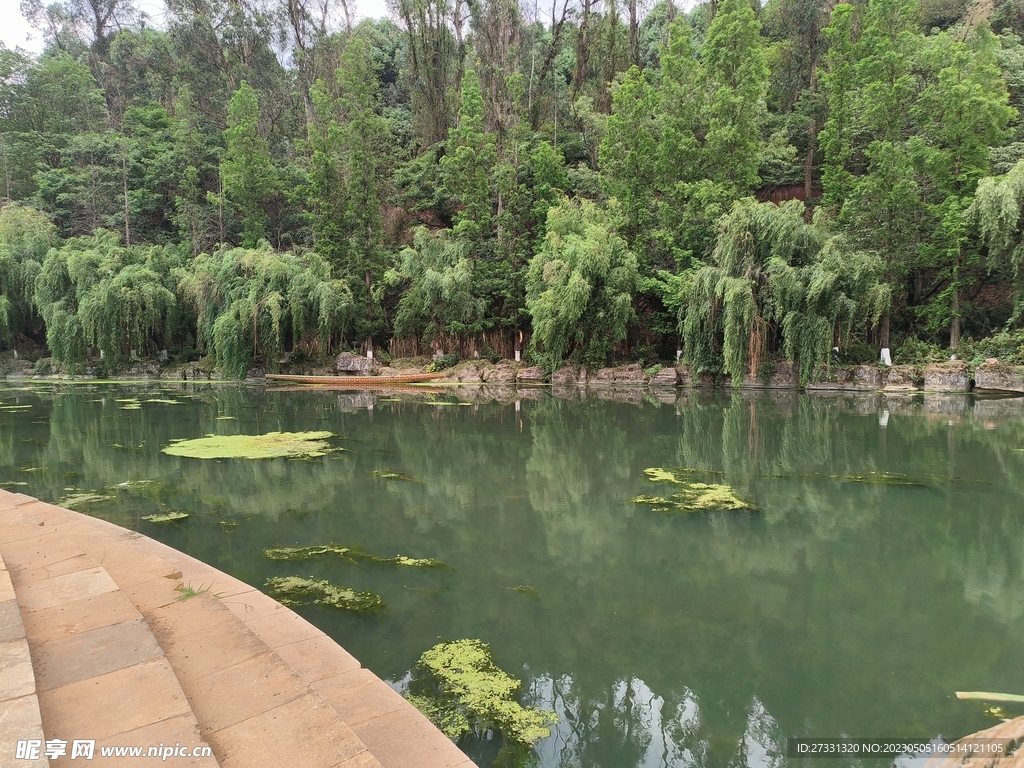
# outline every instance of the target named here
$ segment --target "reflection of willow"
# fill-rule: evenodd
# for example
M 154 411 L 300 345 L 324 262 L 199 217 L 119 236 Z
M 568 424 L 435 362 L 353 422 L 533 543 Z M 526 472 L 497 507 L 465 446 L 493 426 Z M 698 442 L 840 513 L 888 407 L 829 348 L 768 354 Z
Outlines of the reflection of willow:
M 637 445 L 629 441 L 625 431 L 617 427 L 613 419 L 622 405 L 610 406 L 595 402 L 574 403 L 549 398 L 537 404 L 531 411 L 532 450 L 526 464 L 527 486 L 532 507 L 544 521 L 548 553 L 559 559 L 569 558 L 576 566 L 593 560 L 614 557 L 617 548 L 612 541 L 626 521 L 620 510 L 606 500 L 614 497 L 613 490 L 624 486 L 632 475 Z
M 395 470 L 415 478 L 418 482 L 389 481 L 384 483 L 388 494 L 400 500 L 407 515 L 415 519 L 419 531 L 440 523 L 448 524 L 463 523 L 479 510 L 497 508 L 499 515 L 508 502 L 497 490 L 508 487 L 522 461 L 522 441 L 516 437 L 514 415 L 509 408 L 494 406 L 473 407 L 441 406 L 403 402 L 390 404 L 375 415 L 372 441 L 375 452 L 366 468 Z M 357 444 L 354 448 L 360 450 L 370 447 Z
M 260 432 L 287 429 L 297 408 L 279 400 L 268 401 L 257 391 L 239 388 L 97 387 L 78 385 L 42 394 L 33 416 L 49 415 L 49 426 L 39 427 L 37 443 L 16 443 L 16 450 L 5 451 L 0 461 L 6 480 L 26 480 L 31 484 L 23 490 L 47 501 L 57 501 L 77 490 L 116 492 L 114 501 L 83 507 L 84 511 L 124 524 L 137 523 L 140 516 L 170 509 L 205 510 L 225 514 L 260 514 L 274 517 L 296 503 L 296 488 L 315 497 L 318 489 L 333 489 L 352 469 L 343 454 L 307 463 L 281 460 L 220 462 L 173 458 L 159 452 L 171 439 L 196 437 L 210 433 L 227 434 L 250 433 L 256 420 Z M 310 403 L 301 416 L 310 421 L 321 421 L 330 407 Z M 142 402 L 142 410 L 122 410 L 119 400 L 134 397 Z M 144 402 L 152 398 L 185 400 L 185 406 Z M 155 481 L 145 486 L 116 489 L 117 484 L 141 480 Z M 33 473 L 18 473 L 18 468 L 27 465 L 40 468 Z M 234 415 L 238 420 L 216 420 L 221 415 Z M 200 406 L 188 402 L 193 396 Z
M 777 766 L 783 762 L 785 733 L 763 703 L 754 696 L 727 718 L 716 717 L 711 708 L 702 706 L 696 694 L 687 688 L 663 698 L 638 677 L 616 681 L 598 700 L 581 695 L 572 677 L 563 676 L 557 679 L 539 678 L 531 688 L 534 702 L 556 709 L 560 717 L 556 733 L 538 748 L 544 765 L 573 766 L 606 765 L 629 766 Z

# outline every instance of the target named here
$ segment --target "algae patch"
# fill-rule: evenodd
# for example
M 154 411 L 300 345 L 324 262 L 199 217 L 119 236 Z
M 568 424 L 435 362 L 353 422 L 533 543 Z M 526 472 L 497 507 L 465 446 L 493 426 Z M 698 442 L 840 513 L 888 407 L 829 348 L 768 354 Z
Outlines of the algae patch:
M 412 567 L 447 567 L 445 562 L 429 558 L 412 558 L 400 555 L 391 558 L 378 556 L 364 552 L 357 547 L 332 544 L 301 547 L 292 547 L 280 546 L 263 549 L 263 555 L 269 559 L 280 561 L 298 561 L 307 560 L 330 554 L 354 561 L 363 560 L 381 564 L 391 564 Z
M 140 519 L 157 524 L 165 524 L 179 521 L 189 517 L 189 513 L 179 512 L 170 512 L 166 513 L 163 513 L 144 516 Z
M 113 496 L 94 493 L 80 493 L 66 497 L 59 502 L 59 506 L 71 509 L 84 505 L 98 502 L 112 500 Z
M 410 482 L 421 483 L 422 481 L 414 477 L 397 472 L 388 470 L 373 470 L 371 473 L 374 478 L 382 480 L 393 480 Z
M 320 457 L 333 450 L 326 441 L 334 433 L 323 431 L 292 433 L 272 432 L 261 435 L 210 435 L 197 439 L 179 441 L 164 447 L 161 451 L 169 455 L 201 459 L 262 459 L 292 457 Z
M 499 731 L 514 746 L 530 746 L 550 735 L 550 728 L 558 719 L 555 713 L 519 704 L 513 696 L 522 683 L 495 665 L 488 645 L 480 640 L 465 639 L 436 645 L 423 654 L 413 669 L 406 698 L 453 741 L 471 733 L 481 735 L 491 730 Z
M 293 606 L 308 604 L 323 605 L 358 612 L 378 610 L 385 606 L 379 595 L 368 592 L 358 592 L 350 588 L 332 584 L 326 580 L 311 579 L 295 576 L 269 578 L 266 583 L 271 595 L 284 605 Z
M 906 475 L 898 473 L 878 472 L 869 472 L 862 474 L 834 475 L 831 477 L 847 482 L 851 482 L 882 485 L 926 487 L 929 485 L 922 481 L 914 479 Z
M 683 469 L 675 471 L 658 468 L 648 468 L 643 471 L 651 481 L 671 483 L 678 486 L 678 490 L 669 496 L 658 496 L 642 495 L 632 498 L 633 503 L 650 505 L 658 511 L 666 512 L 674 510 L 689 512 L 717 510 L 745 511 L 757 511 L 757 507 L 752 503 L 741 498 L 731 486 L 723 484 L 695 482 L 680 476 L 701 471 L 699 470 Z

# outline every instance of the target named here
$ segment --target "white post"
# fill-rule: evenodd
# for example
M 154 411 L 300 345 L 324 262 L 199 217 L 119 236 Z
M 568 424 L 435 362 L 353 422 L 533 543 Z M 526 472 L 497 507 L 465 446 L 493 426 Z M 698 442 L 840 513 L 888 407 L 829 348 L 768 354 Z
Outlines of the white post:
M 892 366 L 892 361 L 889 348 L 882 348 L 880 356 L 880 362 L 886 366 Z
M 100 352 L 100 359 L 103 360 L 105 359 L 105 354 L 104 350 L 101 349 Z
M 370 348 L 367 351 L 367 355 L 366 355 L 369 360 L 373 360 L 373 350 L 374 349 Z
M 17 350 L 16 349 L 12 352 L 14 352 L 14 358 L 15 360 L 19 359 L 19 355 Z
M 682 350 L 678 348 L 677 347 L 676 354 L 676 359 L 677 365 L 681 358 Z
M 521 361 L 521 354 L 519 349 L 516 349 L 514 353 L 514 358 L 517 363 Z

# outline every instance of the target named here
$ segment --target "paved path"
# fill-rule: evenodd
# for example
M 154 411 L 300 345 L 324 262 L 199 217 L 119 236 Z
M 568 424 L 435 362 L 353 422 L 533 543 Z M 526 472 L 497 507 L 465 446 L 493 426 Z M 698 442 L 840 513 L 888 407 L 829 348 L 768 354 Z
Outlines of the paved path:
M 302 618 L 249 585 L 141 534 L 19 494 L 0 491 L 0 768 L 90 765 L 154 765 L 239 768 L 475 768 L 474 764 L 413 707 L 331 639 Z M 17 741 L 66 740 L 66 754 L 29 760 L 16 757 Z M 101 756 L 103 747 L 178 748 L 177 755 L 142 758 Z M 73 740 L 96 740 L 91 762 L 72 758 Z M 210 590 L 183 600 L 180 585 Z

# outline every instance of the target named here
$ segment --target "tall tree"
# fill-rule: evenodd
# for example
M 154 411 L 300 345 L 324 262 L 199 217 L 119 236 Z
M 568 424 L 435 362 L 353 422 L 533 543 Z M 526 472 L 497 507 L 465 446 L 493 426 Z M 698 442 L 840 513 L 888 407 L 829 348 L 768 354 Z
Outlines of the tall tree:
M 228 126 L 225 132 L 226 152 L 221 167 L 225 197 L 238 212 L 242 228 L 241 243 L 246 247 L 253 247 L 267 235 L 268 219 L 266 208 L 276 190 L 276 175 L 266 139 L 259 132 L 259 105 L 255 91 L 243 80 L 231 101 L 228 113 Z

